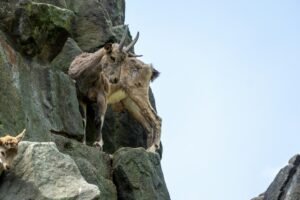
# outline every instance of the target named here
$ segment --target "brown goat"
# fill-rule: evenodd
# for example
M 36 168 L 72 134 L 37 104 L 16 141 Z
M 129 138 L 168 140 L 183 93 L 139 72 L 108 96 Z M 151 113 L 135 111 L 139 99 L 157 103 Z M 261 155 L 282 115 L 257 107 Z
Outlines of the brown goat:
M 107 43 L 104 47 L 93 53 L 83 53 L 76 57 L 71 64 L 69 70 L 69 74 L 76 82 L 78 96 L 80 105 L 82 109 L 83 120 L 84 128 L 86 128 L 86 105 L 88 101 L 96 102 L 98 106 L 98 119 L 96 124 L 99 128 L 96 141 L 94 145 L 102 149 L 103 145 L 102 134 L 102 128 L 107 107 L 108 104 L 112 104 L 121 103 L 136 120 L 140 122 L 147 132 L 147 150 L 154 152 L 160 147 L 161 123 L 161 119 L 152 107 L 150 103 L 148 94 L 150 81 L 153 81 L 160 73 L 151 66 L 136 58 L 140 56 L 134 54 L 129 51 L 138 40 L 139 32 L 131 43 L 125 48 L 124 43 L 128 31 L 127 26 L 123 35 L 120 44 L 114 43 L 115 44 Z M 84 133 L 83 143 L 86 143 L 86 133 Z
M 20 134 L 15 137 L 8 135 L 5 136 L 0 138 L 0 175 L 4 169 L 4 171 L 6 171 L 10 169 L 12 162 L 16 155 L 17 155 L 18 147 L 19 142 L 22 140 L 25 134 L 26 129 L 24 129 Z

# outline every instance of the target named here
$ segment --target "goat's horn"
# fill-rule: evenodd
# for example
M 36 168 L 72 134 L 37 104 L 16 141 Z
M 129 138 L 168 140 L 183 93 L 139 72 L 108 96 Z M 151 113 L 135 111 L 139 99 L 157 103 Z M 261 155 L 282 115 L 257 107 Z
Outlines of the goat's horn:
M 131 52 L 128 52 L 129 56 L 132 57 L 142 57 L 144 55 L 137 55 Z
M 137 41 L 139 37 L 139 31 L 136 36 L 132 42 L 123 50 L 126 52 L 127 52 L 134 46 Z
M 128 33 L 128 25 L 125 25 L 125 29 L 122 37 L 119 45 L 119 51 L 122 51 L 124 46 L 125 41 Z
M 23 138 L 25 134 L 26 130 L 27 129 L 24 129 L 21 133 L 16 136 L 16 138 L 18 141 L 19 143 Z

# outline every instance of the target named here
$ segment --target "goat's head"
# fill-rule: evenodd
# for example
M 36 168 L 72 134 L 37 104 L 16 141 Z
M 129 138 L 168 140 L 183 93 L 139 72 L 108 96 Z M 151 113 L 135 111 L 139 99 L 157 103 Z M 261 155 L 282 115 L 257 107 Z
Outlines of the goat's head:
M 125 59 L 129 57 L 133 58 L 135 57 L 139 57 L 142 55 L 136 55 L 129 51 L 133 48 L 137 41 L 139 37 L 139 31 L 133 41 L 127 46 L 124 45 L 128 32 L 128 27 L 126 26 L 124 33 L 121 40 L 119 44 L 115 43 L 106 43 L 104 47 L 105 53 L 101 61 L 104 66 L 111 65 L 119 65 L 124 62 Z
M 5 136 L 0 138 L 0 166 L 1 164 L 4 170 L 8 170 L 9 169 L 14 158 L 17 154 L 18 146 L 19 143 L 23 138 L 25 134 L 26 129 L 24 129 L 21 133 L 16 136 L 16 137 L 8 135 Z

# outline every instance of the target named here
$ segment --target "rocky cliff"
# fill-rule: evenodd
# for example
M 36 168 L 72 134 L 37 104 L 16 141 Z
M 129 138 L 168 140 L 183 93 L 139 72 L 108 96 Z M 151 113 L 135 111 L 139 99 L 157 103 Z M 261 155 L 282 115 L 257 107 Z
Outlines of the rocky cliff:
M 266 191 L 257 197 L 252 199 L 253 200 L 299 200 L 300 198 L 300 155 L 296 155 L 290 159 L 287 166 L 286 166 L 279 171 L 274 180 L 267 189 Z
M 142 147 L 146 147 L 146 133 L 142 126 L 137 122 L 126 112 L 109 108 L 103 130 L 104 143 L 104 152 L 79 143 L 83 136 L 82 118 L 80 114 L 74 83 L 66 73 L 70 63 L 74 57 L 82 52 L 93 52 L 104 45 L 107 41 L 114 42 L 119 41 L 124 30 L 125 4 L 124 0 L 25 0 L 0 0 L 0 135 L 7 133 L 16 133 L 27 127 L 26 142 L 21 142 L 19 153 L 15 160 L 13 169 L 8 173 L 3 174 L 0 179 L 0 200 L 57 199 L 170 199 L 161 168 L 159 155 L 146 152 Z M 94 105 L 88 105 L 88 142 L 93 142 L 95 137 L 94 114 Z M 131 35 L 125 40 L 128 44 L 131 40 Z M 151 101 L 154 107 L 154 99 L 151 94 Z

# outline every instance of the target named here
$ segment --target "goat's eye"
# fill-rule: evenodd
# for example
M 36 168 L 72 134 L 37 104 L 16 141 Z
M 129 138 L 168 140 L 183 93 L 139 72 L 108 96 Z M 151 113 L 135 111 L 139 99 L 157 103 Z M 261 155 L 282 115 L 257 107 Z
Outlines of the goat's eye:
M 5 152 L 3 151 L 1 151 L 1 154 L 4 158 L 5 156 Z

